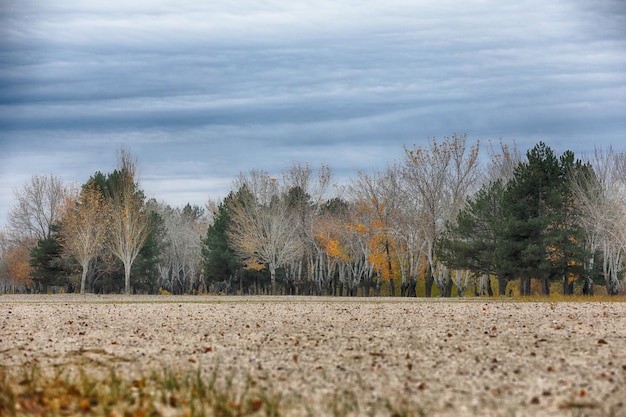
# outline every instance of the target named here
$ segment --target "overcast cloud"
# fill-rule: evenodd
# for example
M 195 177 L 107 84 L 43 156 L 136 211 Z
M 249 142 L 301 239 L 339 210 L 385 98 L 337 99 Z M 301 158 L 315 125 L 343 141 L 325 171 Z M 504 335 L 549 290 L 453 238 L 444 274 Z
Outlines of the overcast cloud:
M 116 150 L 124 143 L 138 159 L 142 184 L 147 194 L 176 206 L 189 203 L 202 205 L 210 198 L 224 197 L 237 173 L 257 167 L 275 173 L 295 162 L 326 163 L 342 178 L 384 166 L 402 157 L 403 145 L 426 145 L 428 138 L 466 132 L 471 140 L 515 140 L 523 152 L 542 140 L 559 152 L 570 149 L 580 156 L 598 146 L 626 149 L 626 6 L 622 0 L 493 0 L 381 1 L 270 0 L 212 1 L 51 1 L 5 0 L 0 7 L 0 227 L 13 200 L 13 192 L 34 174 L 56 174 L 68 182 L 85 182 L 94 171 L 110 172 L 115 168 Z

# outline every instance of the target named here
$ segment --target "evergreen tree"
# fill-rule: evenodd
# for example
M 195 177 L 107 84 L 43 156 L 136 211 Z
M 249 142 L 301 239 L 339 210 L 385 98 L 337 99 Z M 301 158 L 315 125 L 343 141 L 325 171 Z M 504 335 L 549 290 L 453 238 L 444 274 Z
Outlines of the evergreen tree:
M 49 286 L 63 286 L 69 284 L 69 272 L 65 269 L 62 257 L 63 251 L 62 247 L 56 239 L 57 231 L 57 227 L 52 224 L 50 236 L 44 239 L 39 239 L 36 246 L 31 251 L 30 257 L 31 275 L 32 281 L 38 285 L 43 293 L 46 293 Z
M 204 274 L 207 280 L 212 283 L 226 282 L 230 283 L 236 276 L 239 280 L 239 286 L 241 291 L 243 285 L 242 281 L 243 277 L 241 273 L 242 266 L 234 252 L 229 246 L 228 236 L 227 232 L 230 226 L 230 213 L 228 207 L 231 200 L 237 197 L 231 192 L 223 202 L 219 204 L 217 212 L 214 216 L 213 224 L 208 227 L 206 237 L 203 241 L 202 253 Z
M 494 275 L 498 278 L 500 296 L 505 295 L 506 286 L 511 278 L 510 268 L 502 257 L 500 253 L 505 233 L 506 222 L 504 217 L 505 213 L 503 209 L 505 188 L 502 181 L 498 180 L 481 188 L 473 198 L 469 200 L 465 208 L 458 213 L 455 223 L 448 223 L 446 231 L 438 246 L 438 255 L 447 266 L 454 269 L 467 269 L 477 274 Z
M 569 171 L 581 163 L 575 163 L 572 152 L 567 152 L 559 159 L 545 143 L 541 142 L 527 153 L 527 162 L 518 166 L 511 181 L 507 185 L 505 193 L 505 218 L 507 223 L 501 247 L 500 255 L 506 267 L 512 275 L 520 278 L 520 295 L 530 295 L 531 277 L 540 280 L 542 284 L 542 294 L 549 294 L 551 280 L 562 278 L 576 272 L 575 266 L 583 263 L 583 235 L 575 220 L 573 200 L 568 189 L 567 175 Z
M 569 179 L 590 168 L 575 160 L 574 155 L 571 151 L 566 151 L 559 159 L 561 170 L 561 177 L 559 182 L 561 199 L 560 206 L 556 208 L 558 212 L 557 220 L 550 228 L 547 240 L 549 255 L 552 265 L 552 280 L 562 280 L 563 294 L 573 294 L 573 284 L 576 279 L 582 280 L 586 274 L 594 272 L 585 270 L 585 260 L 592 256 L 588 252 L 586 242 L 587 236 L 581 221 L 581 212 L 571 188 Z
M 150 232 L 132 267 L 132 279 L 131 284 L 137 291 L 155 294 L 158 289 L 158 265 L 160 260 L 161 248 L 163 244 L 164 228 L 164 222 L 162 217 L 155 211 L 149 211 Z

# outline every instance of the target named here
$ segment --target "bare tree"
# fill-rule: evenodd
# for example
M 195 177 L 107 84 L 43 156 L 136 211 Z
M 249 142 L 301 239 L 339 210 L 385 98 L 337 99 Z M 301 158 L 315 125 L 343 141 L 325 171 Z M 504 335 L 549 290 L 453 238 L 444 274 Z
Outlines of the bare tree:
M 429 148 L 419 147 L 412 149 L 405 149 L 404 168 L 404 174 L 408 187 L 408 192 L 414 194 L 415 212 L 420 219 L 422 234 L 426 248 L 426 254 L 430 269 L 426 282 L 426 296 L 430 296 L 432 283 L 436 282 L 442 295 L 447 294 L 451 284 L 447 271 L 439 266 L 435 256 L 435 243 L 444 230 L 447 221 L 453 221 L 457 213 L 464 204 L 466 199 L 478 185 L 479 161 L 478 143 L 468 149 L 466 145 L 466 135 L 445 137 L 443 143 L 432 139 Z
M 174 293 L 191 293 L 199 283 L 198 279 L 201 261 L 201 240 L 206 231 L 207 224 L 203 209 L 187 205 L 183 209 L 173 208 L 163 203 L 158 204 L 154 202 L 152 209 L 157 212 L 163 221 L 163 240 L 159 268 L 161 285 Z
M 487 183 L 491 183 L 501 179 L 504 185 L 513 177 L 516 167 L 522 162 L 523 158 L 521 153 L 517 146 L 515 141 L 513 140 L 511 145 L 506 144 L 501 138 L 499 141 L 499 148 L 498 150 L 490 140 L 488 147 L 489 160 L 487 168 L 486 179 Z
M 61 178 L 53 175 L 44 176 L 34 175 L 21 189 L 14 192 L 16 201 L 15 205 L 10 208 L 7 217 L 7 237 L 12 243 L 23 244 L 31 247 L 39 240 L 51 238 L 53 225 L 60 219 L 61 210 L 65 197 L 65 188 Z
M 312 287 L 311 274 L 313 270 L 313 265 L 320 260 L 315 259 L 320 252 L 315 248 L 316 244 L 313 230 L 315 217 L 319 215 L 325 197 L 332 178 L 331 169 L 323 164 L 318 172 L 314 173 L 312 168 L 307 164 L 293 164 L 283 175 L 283 183 L 287 193 L 288 203 L 301 238 L 303 253 L 301 258 L 295 259 L 287 266 L 286 276 L 295 289 L 295 284 L 306 284 L 307 288 L 300 288 L 311 293 Z
M 94 181 L 89 181 L 77 195 L 68 196 L 64 205 L 59 239 L 65 252 L 73 256 L 80 263 L 82 270 L 80 288 L 80 293 L 84 295 L 86 287 L 86 280 L 90 262 L 102 249 L 105 242 L 108 230 L 109 218 L 103 193 L 95 184 Z
M 270 272 L 272 294 L 277 294 L 276 269 L 286 265 L 302 256 L 302 240 L 300 236 L 284 189 L 275 178 L 270 177 L 266 172 L 254 170 L 247 176 L 241 174 L 235 183 L 235 188 L 239 190 L 238 198 L 233 199 L 231 204 L 232 216 L 232 226 L 228 233 L 234 250 L 241 256 L 248 267 L 263 264 L 267 266 Z
M 592 254 L 601 249 L 603 255 L 603 270 L 608 294 L 618 294 L 621 285 L 620 277 L 623 266 L 623 256 L 626 249 L 626 177 L 626 153 L 617 154 L 610 148 L 606 151 L 596 148 L 587 170 L 572 173 L 570 177 L 570 186 L 580 207 L 583 214 L 582 223 L 586 230 L 588 238 L 588 250 Z M 589 270 L 594 269 L 594 258 L 590 257 L 585 266 Z M 585 288 L 590 292 L 593 288 L 590 276 L 587 276 Z
M 109 195 L 110 200 L 107 205 L 110 218 L 110 231 L 108 241 L 108 249 L 123 262 L 125 274 L 125 291 L 127 295 L 131 293 L 130 280 L 131 267 L 144 244 L 150 232 L 149 218 L 144 205 L 144 197 L 136 179 L 136 164 L 127 149 L 121 148 L 118 155 L 118 169 L 112 174 Z

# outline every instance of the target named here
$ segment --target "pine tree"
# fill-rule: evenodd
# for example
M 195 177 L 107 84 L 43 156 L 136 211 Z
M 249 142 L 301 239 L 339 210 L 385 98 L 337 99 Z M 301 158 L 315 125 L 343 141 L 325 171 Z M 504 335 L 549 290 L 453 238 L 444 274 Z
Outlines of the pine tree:
M 574 155 L 569 151 L 559 158 L 554 153 L 545 143 L 541 142 L 527 153 L 527 162 L 519 165 L 512 179 L 507 185 L 505 196 L 505 217 L 507 224 L 500 255 L 509 266 L 511 274 L 520 278 L 520 295 L 530 295 L 531 277 L 541 281 L 543 294 L 548 295 L 550 291 L 550 282 L 576 272 L 574 266 L 583 261 L 583 235 L 575 220 L 573 201 L 567 179 L 568 171 L 581 164 L 574 162 Z
M 235 253 L 229 246 L 228 231 L 231 222 L 229 208 L 228 210 L 229 203 L 235 196 L 231 192 L 228 197 L 221 203 L 220 203 L 214 216 L 214 222 L 208 227 L 206 237 L 203 241 L 202 254 L 204 275 L 208 281 L 217 282 L 222 282 L 231 281 L 234 277 L 238 276 L 240 290 L 242 290 L 242 276 L 241 272 L 242 266 Z
M 39 285 L 42 292 L 46 293 L 49 286 L 62 286 L 69 283 L 68 276 L 68 272 L 64 267 L 64 263 L 62 259 L 62 254 L 63 250 L 56 238 L 57 234 L 57 226 L 52 224 L 50 237 L 43 239 L 39 239 L 36 246 L 32 249 L 30 255 L 31 277 L 33 282 Z

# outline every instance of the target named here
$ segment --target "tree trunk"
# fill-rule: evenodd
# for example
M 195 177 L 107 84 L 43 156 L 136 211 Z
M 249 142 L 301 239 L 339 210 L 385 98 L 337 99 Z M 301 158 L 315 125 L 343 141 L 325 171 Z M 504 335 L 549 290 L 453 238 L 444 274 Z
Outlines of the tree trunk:
M 520 281 L 520 295 L 523 296 L 529 296 L 531 291 L 531 279 L 526 277 L 527 278 L 521 278 Z
M 80 294 L 85 294 L 86 281 L 86 277 L 87 277 L 89 263 L 87 261 L 86 265 L 84 262 L 82 265 L 82 274 L 81 279 Z
M 506 289 L 509 281 L 508 277 L 504 276 L 498 276 L 498 287 L 499 296 L 503 297 L 504 296 L 506 295 Z
M 542 281 L 542 294 L 548 296 L 550 295 L 550 282 L 549 278 L 542 278 L 541 283 Z
M 588 295 L 590 296 L 594 295 L 593 286 L 593 281 L 590 277 L 586 277 L 584 282 L 582 291 L 584 295 Z
M 425 297 L 431 297 L 432 295 L 432 289 L 434 282 L 434 278 L 431 273 L 428 273 L 425 280 Z
M 453 282 L 450 276 L 448 275 L 446 283 L 444 289 L 445 293 L 445 297 L 450 298 L 451 296 L 452 289 L 453 285 Z
M 389 243 L 387 240 L 385 243 L 385 247 L 387 258 L 388 270 L 389 278 L 390 290 L 389 294 L 391 297 L 395 297 L 395 287 L 393 277 L 393 270 L 390 252 Z
M 485 278 L 486 280 L 486 284 L 487 290 L 489 297 L 493 297 L 494 295 L 494 293 L 491 284 L 491 280 L 489 275 L 488 274 Z M 508 279 L 507 278 L 504 282 L 504 292 L 506 289 L 506 287 L 508 283 Z
M 569 280 L 567 276 L 563 276 L 562 280 L 563 288 L 562 286 L 563 295 L 572 295 L 573 293 L 573 283 L 570 283 Z
M 131 269 L 131 262 L 124 262 L 125 278 L 125 294 L 127 295 L 131 295 L 130 277 Z
M 271 295 L 276 295 L 278 294 L 278 290 L 276 280 L 276 268 L 272 266 L 269 266 L 270 272 L 270 277 Z
M 474 274 L 473 277 L 473 288 L 474 296 L 477 297 L 481 295 L 482 291 L 482 278 L 481 276 L 480 283 L 480 288 L 479 290 L 478 279 L 478 274 Z
M 415 278 L 411 277 L 409 278 L 409 282 L 407 290 L 407 296 L 410 297 L 417 297 L 416 289 L 417 281 Z

